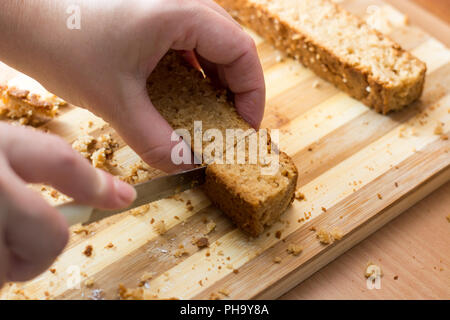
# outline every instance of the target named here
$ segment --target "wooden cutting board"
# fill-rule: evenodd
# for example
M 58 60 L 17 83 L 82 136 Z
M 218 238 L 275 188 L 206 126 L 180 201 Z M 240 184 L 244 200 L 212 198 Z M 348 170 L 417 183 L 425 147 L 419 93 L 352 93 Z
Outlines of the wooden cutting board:
M 353 246 L 439 186 L 450 179 L 450 142 L 444 138 L 450 132 L 450 50 L 431 36 L 412 25 L 403 25 L 402 14 L 378 0 L 345 1 L 341 5 L 361 16 L 365 15 L 369 5 L 377 5 L 391 22 L 383 24 L 390 36 L 427 63 L 428 69 L 425 91 L 421 100 L 401 112 L 385 116 L 378 114 L 334 88 L 295 61 L 285 58 L 261 38 L 254 35 L 263 64 L 267 85 L 267 109 L 262 127 L 279 128 L 281 148 L 292 156 L 300 172 L 298 188 L 305 196 L 306 200 L 296 200 L 280 221 L 257 239 L 250 239 L 240 232 L 210 202 L 200 190 L 190 190 L 175 198 L 162 200 L 150 206 L 150 210 L 143 215 L 123 214 L 90 226 L 88 234 L 73 234 L 67 248 L 50 269 L 34 280 L 21 284 L 9 284 L 0 291 L 0 298 L 118 299 L 118 287 L 121 283 L 128 288 L 137 288 L 144 275 L 153 274 L 144 287 L 146 297 L 207 299 L 212 297 L 244 299 L 251 298 L 276 298 Z M 65 107 L 58 118 L 43 127 L 71 142 L 86 131 L 95 137 L 110 131 L 121 147 L 113 157 L 125 168 L 140 160 L 102 120 L 79 108 Z M 319 243 L 314 230 L 339 228 L 344 238 L 327 245 Z M 202 235 L 206 229 L 205 218 L 217 225 L 209 235 L 210 248 L 199 249 L 191 243 L 192 239 Z M 159 236 L 152 221 L 164 220 L 168 231 Z M 303 252 L 297 256 L 287 253 L 289 244 L 303 245 Z M 87 257 L 82 253 L 89 244 L 93 247 L 93 256 Z M 188 253 L 176 257 L 181 244 Z M 440 122 L 445 135 L 437 134 L 436 128 Z M 162 174 L 155 170 L 150 173 L 154 176 Z M 282 260 L 274 263 L 276 257 Z M 120 174 L 120 166 L 115 173 Z

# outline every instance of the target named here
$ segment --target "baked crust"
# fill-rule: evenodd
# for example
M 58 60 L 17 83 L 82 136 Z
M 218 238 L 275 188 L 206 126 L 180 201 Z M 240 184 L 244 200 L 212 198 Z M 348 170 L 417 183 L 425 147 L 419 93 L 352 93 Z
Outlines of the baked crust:
M 207 169 L 206 180 L 203 189 L 208 196 L 216 206 L 226 213 L 239 228 L 252 236 L 257 236 L 261 234 L 266 226 L 272 225 L 289 206 L 293 202 L 298 176 L 298 171 L 291 159 L 284 153 L 280 151 L 280 173 L 271 178 L 278 182 L 285 180 L 285 184 L 280 187 L 274 187 L 261 197 L 257 197 L 253 194 L 249 192 L 243 192 L 239 186 L 242 181 L 234 178 L 234 175 L 230 175 L 230 171 L 236 170 L 233 168 L 223 168 L 224 165 L 210 164 Z M 258 183 L 263 183 L 270 187 L 270 184 L 266 181 Z M 255 181 L 249 183 L 255 187 Z
M 369 27 L 365 22 L 328 0 L 283 0 L 279 1 L 263 0 L 215 0 L 233 16 L 245 25 L 251 28 L 278 48 L 297 60 L 321 77 L 378 112 L 386 114 L 390 111 L 398 110 L 418 99 L 422 93 L 425 79 L 426 65 L 386 36 L 376 30 Z M 312 29 L 319 33 L 322 27 L 325 34 L 321 37 L 307 31 Z M 360 37 L 359 42 L 355 42 L 355 33 Z M 353 41 L 356 47 L 351 47 Z
M 59 106 L 66 105 L 66 102 L 53 95 L 48 94 L 48 97 L 43 97 L 39 94 L 31 92 L 28 90 L 20 89 L 14 86 L 0 85 L 0 114 L 5 116 L 10 119 L 18 120 L 23 124 L 29 124 L 33 125 L 41 123 L 43 119 L 54 118 L 57 114 Z
M 243 164 L 223 164 L 213 163 L 209 165 L 206 171 L 206 182 L 203 189 L 215 205 L 231 218 L 238 227 L 252 236 L 257 236 L 269 225 L 276 221 L 293 200 L 298 174 L 294 162 L 284 153 L 280 152 L 278 171 L 273 175 L 262 175 L 261 170 L 265 165 L 260 163 L 252 164 L 248 161 Z M 214 128 L 220 130 L 225 138 L 227 129 L 251 130 L 251 126 L 239 116 L 232 101 L 224 90 L 215 88 L 208 79 L 203 77 L 202 73 L 187 65 L 181 57 L 174 52 L 169 52 L 160 62 L 148 79 L 148 90 L 150 98 L 153 104 L 174 129 L 187 129 L 194 137 L 194 121 L 202 121 L 203 131 Z M 272 147 L 270 137 L 267 138 L 269 153 Z M 241 137 L 243 139 L 257 133 L 253 132 Z M 203 152 L 209 142 L 203 142 Z

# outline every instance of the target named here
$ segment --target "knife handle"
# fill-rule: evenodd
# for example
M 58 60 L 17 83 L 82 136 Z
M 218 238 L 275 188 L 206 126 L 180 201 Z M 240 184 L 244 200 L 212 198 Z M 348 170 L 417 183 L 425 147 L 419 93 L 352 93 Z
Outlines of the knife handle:
M 83 223 L 88 221 L 94 209 L 94 208 L 89 206 L 81 205 L 71 202 L 55 207 L 65 217 L 70 227 L 71 226 L 79 223 Z

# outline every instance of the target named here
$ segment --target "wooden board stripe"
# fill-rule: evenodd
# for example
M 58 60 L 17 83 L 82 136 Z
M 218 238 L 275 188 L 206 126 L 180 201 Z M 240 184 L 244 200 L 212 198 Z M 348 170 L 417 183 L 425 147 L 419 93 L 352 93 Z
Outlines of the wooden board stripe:
M 409 137 L 403 141 L 396 139 L 400 129 L 396 128 L 383 137 L 330 170 L 302 188 L 307 196 L 308 202 L 295 202 L 292 208 L 283 216 L 283 220 L 268 230 L 273 234 L 277 230 L 283 230 L 283 236 L 287 236 L 298 228 L 297 220 L 302 216 L 303 212 L 308 211 L 312 214 L 311 218 L 315 218 L 322 214 L 321 206 L 328 208 L 360 189 L 369 182 L 377 178 L 380 174 L 390 170 L 392 166 L 399 164 L 422 148 L 426 148 L 428 144 L 440 140 L 438 136 L 431 134 L 435 126 L 429 125 L 422 130 L 421 135 Z M 189 266 L 193 264 L 201 258 L 193 255 L 169 271 L 170 277 L 175 280 L 169 285 L 164 277 L 159 277 L 150 282 L 150 288 L 160 288 L 159 294 L 166 294 L 168 298 L 173 296 L 184 298 L 195 296 L 200 290 L 197 284 L 200 279 L 205 283 L 213 283 L 231 272 L 231 270 L 208 270 L 208 264 L 199 266 L 194 270 L 190 270 Z M 230 256 L 235 258 L 232 262 L 235 267 L 240 266 L 249 261 L 261 252 L 274 245 L 279 240 L 274 237 L 263 237 L 250 241 L 236 229 L 220 239 L 220 246 L 213 245 L 211 260 L 221 258 L 213 253 L 217 250 L 222 250 L 225 256 Z M 372 161 L 382 152 L 386 152 L 387 144 L 391 144 L 392 159 L 381 159 L 377 161 Z M 435 115 L 441 118 L 448 114 L 447 109 L 442 107 L 434 111 Z M 355 185 L 352 183 L 355 176 L 362 180 Z M 176 279 L 176 275 L 183 275 L 179 283 Z M 448 156 L 444 162 L 444 169 L 448 164 Z M 445 103 L 450 102 L 450 96 L 446 96 Z M 376 198 L 376 194 L 371 195 Z
M 412 185 L 408 174 L 418 166 L 433 177 L 421 182 L 424 186 L 433 181 L 434 175 L 444 170 L 444 174 L 440 175 L 438 183 L 432 184 L 430 192 L 437 186 L 450 179 L 449 147 L 441 140 L 437 140 L 423 151 L 427 154 L 426 159 L 416 153 L 398 165 L 398 169 L 393 168 L 356 192 L 349 197 L 338 203 L 317 218 L 309 222 L 259 256 L 240 268 L 238 274 L 229 275 L 192 298 L 195 299 L 207 299 L 211 293 L 227 287 L 233 294 L 233 298 L 240 299 L 256 298 L 265 299 L 272 299 L 279 296 L 347 250 L 359 240 L 357 234 L 364 230 L 364 235 L 370 234 L 389 221 L 407 207 L 403 206 L 397 207 L 408 194 L 415 191 L 409 189 Z M 318 229 L 322 227 L 339 226 L 345 233 L 344 238 L 326 247 L 318 243 L 310 229 L 313 225 Z M 373 222 L 363 221 L 369 216 L 364 213 L 373 210 L 373 206 L 380 206 L 380 201 L 373 193 L 374 186 L 388 198 L 389 206 L 380 209 L 380 214 L 372 217 Z M 300 257 L 294 257 L 286 252 L 286 243 L 300 243 L 305 247 Z M 310 263 L 310 261 L 317 261 L 315 255 L 324 256 L 322 264 Z M 256 268 L 261 281 L 256 282 L 248 281 L 253 278 Z M 275 264 L 272 259 L 277 256 L 283 259 L 282 266 Z M 395 215 L 386 214 L 393 209 L 397 211 Z M 275 279 L 269 276 L 275 273 L 279 276 Z M 399 187 L 392 184 L 393 180 L 397 182 Z M 441 151 L 447 147 L 447 152 Z M 445 160 L 442 164 L 439 160 Z M 332 255 L 331 259 L 326 257 Z
M 209 201 L 200 190 L 190 190 L 175 198 L 162 200 L 140 217 L 125 213 L 91 226 L 89 236 L 75 235 L 64 253 L 54 264 L 55 274 L 48 271 L 28 283 L 9 286 L 0 291 L 0 297 L 5 298 L 18 287 L 23 287 L 32 298 L 45 298 L 48 290 L 53 298 L 88 298 L 93 292 L 82 284 L 80 289 L 68 289 L 66 283 L 70 276 L 65 271 L 72 265 L 80 266 L 84 279 L 91 276 L 95 281 L 95 287 L 105 291 L 104 298 L 117 298 L 117 286 L 121 282 L 130 287 L 138 286 L 140 275 L 147 271 L 156 272 L 146 291 L 161 298 L 209 298 L 210 294 L 224 288 L 229 289 L 233 298 L 272 298 L 279 295 L 391 219 L 410 203 L 449 178 L 449 143 L 433 132 L 439 121 L 448 135 L 449 129 L 450 91 L 448 87 L 450 66 L 450 51 L 436 40 L 413 26 L 395 28 L 390 35 L 428 64 L 428 71 L 425 92 L 420 102 L 399 113 L 383 117 L 322 81 L 319 88 L 313 88 L 313 83 L 319 79 L 298 63 L 282 56 L 261 38 L 254 35 L 266 74 L 268 103 L 263 126 L 281 129 L 281 145 L 293 158 L 300 170 L 299 189 L 306 194 L 306 201 L 296 202 L 266 234 L 257 239 L 249 239 L 233 226 Z M 77 108 L 69 108 L 56 119 L 42 127 L 62 136 L 70 142 L 83 132 L 98 136 L 106 132 L 110 133 L 120 142 L 120 148 L 115 154 L 115 160 L 125 167 L 139 161 L 139 157 L 100 119 L 88 112 Z M 344 239 L 326 247 L 320 245 L 310 230 L 311 226 L 339 226 L 345 235 Z M 217 222 L 216 230 L 210 234 L 209 256 L 191 244 L 192 238 L 203 234 L 205 217 Z M 363 14 L 369 4 L 384 5 L 378 0 L 353 1 L 347 0 L 343 3 L 353 12 Z M 291 241 L 305 246 L 304 252 L 297 258 L 286 254 L 286 247 Z M 151 219 L 160 220 L 164 219 L 169 229 L 165 235 L 158 235 L 150 223 Z M 188 253 L 179 258 L 173 257 L 173 251 L 181 243 L 188 249 Z M 94 246 L 94 256 L 88 259 L 82 253 L 87 243 Z M 283 258 L 282 264 L 273 264 L 275 255 Z M 110 241 L 116 245 L 112 250 L 104 248 Z M 280 230 L 284 241 L 274 236 Z M 191 210 L 185 205 L 188 200 L 193 204 Z

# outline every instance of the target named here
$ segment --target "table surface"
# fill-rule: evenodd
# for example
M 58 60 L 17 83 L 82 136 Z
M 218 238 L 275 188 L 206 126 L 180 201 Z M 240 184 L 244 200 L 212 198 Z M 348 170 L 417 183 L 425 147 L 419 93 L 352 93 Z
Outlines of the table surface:
M 448 182 L 372 235 L 281 297 L 279 299 L 450 299 L 450 243 L 449 239 L 450 224 L 446 217 L 450 215 L 450 182 Z M 450 24 L 450 0 L 404 0 L 412 2 Z M 368 289 L 364 272 L 368 262 L 373 262 L 381 267 L 383 273 L 380 289 Z M 402 0 L 388 0 L 391 4 L 401 10 Z M 411 22 L 420 24 L 420 19 L 410 16 Z

